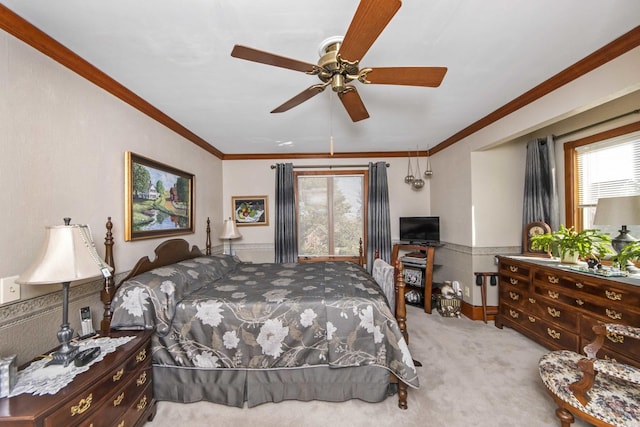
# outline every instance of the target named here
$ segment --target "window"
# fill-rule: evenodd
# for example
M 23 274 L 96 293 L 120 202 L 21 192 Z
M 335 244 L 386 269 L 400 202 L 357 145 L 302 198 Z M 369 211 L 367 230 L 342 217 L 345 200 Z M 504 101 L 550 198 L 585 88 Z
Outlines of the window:
M 598 198 L 640 195 L 640 131 L 628 132 L 628 127 L 623 127 L 597 135 L 568 143 L 564 146 L 568 156 L 565 165 L 572 166 L 567 184 L 567 223 L 571 218 L 577 229 L 598 228 L 615 237 L 621 225 L 628 225 L 631 235 L 640 236 L 640 226 L 627 224 L 617 224 L 605 226 L 592 224 Z
M 359 241 L 365 237 L 365 215 L 366 205 L 365 201 L 367 177 L 368 171 L 319 172 L 301 171 L 295 173 L 297 201 L 298 247 L 299 257 L 304 258 L 318 257 L 324 258 L 347 257 L 359 256 Z

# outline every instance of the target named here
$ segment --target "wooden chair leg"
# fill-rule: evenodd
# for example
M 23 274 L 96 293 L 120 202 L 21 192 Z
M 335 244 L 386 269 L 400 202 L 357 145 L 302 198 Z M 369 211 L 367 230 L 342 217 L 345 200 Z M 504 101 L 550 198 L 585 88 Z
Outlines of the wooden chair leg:
M 556 410 L 556 414 L 559 419 L 561 423 L 561 427 L 570 427 L 570 425 L 574 422 L 574 418 L 572 414 L 570 412 L 563 408 L 557 408 Z

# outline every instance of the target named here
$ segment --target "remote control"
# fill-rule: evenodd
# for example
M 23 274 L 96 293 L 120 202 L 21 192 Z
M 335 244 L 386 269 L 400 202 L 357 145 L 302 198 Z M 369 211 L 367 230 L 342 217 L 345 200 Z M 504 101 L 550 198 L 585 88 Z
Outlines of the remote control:
M 76 356 L 74 360 L 75 367 L 79 367 L 84 366 L 96 358 L 100 353 L 100 347 L 92 347 L 79 352 Z

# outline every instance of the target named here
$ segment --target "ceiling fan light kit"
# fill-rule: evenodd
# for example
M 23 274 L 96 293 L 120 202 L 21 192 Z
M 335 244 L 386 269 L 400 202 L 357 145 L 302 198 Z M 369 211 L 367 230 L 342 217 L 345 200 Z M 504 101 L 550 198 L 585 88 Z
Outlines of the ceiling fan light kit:
M 313 85 L 274 109 L 270 113 L 281 113 L 299 105 L 321 92 L 329 85 L 338 96 L 353 123 L 370 117 L 355 86 L 348 83 L 356 81 L 365 84 L 377 84 L 439 87 L 447 71 L 447 67 L 410 67 L 360 68 L 359 63 L 369 49 L 402 5 L 400 0 L 361 0 L 354 16 L 344 37 L 340 36 L 333 36 L 323 41 L 319 47 L 319 60 L 317 64 L 312 64 L 244 46 L 235 45 L 230 56 L 246 60 L 298 71 L 317 76 L 323 83 Z

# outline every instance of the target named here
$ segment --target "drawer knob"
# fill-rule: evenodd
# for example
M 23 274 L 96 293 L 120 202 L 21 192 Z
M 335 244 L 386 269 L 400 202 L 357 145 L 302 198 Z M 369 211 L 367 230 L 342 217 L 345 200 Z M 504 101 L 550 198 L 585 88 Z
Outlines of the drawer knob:
M 554 298 L 552 299 L 557 299 L 559 298 L 559 294 L 558 292 L 549 290 L 548 293 L 549 297 Z
M 511 299 L 515 301 L 519 300 L 519 297 L 520 295 L 514 292 L 509 292 L 509 295 Z
M 581 289 L 585 286 L 580 282 L 576 282 L 575 285 L 577 288 Z
M 125 422 L 124 420 L 120 422 L 117 427 L 123 427 L 125 426 Z
M 560 317 L 561 313 L 560 311 L 552 307 L 548 307 L 547 310 L 550 315 L 555 318 L 556 318 Z
M 617 363 L 617 360 L 616 359 L 611 357 L 607 355 L 604 355 L 604 359 L 607 360 L 608 360 L 614 363 Z
M 123 368 L 119 370 L 113 375 L 112 380 L 114 382 L 118 382 L 122 377 L 124 372 L 124 368 Z
M 616 312 L 615 310 L 611 309 L 606 309 L 606 313 L 608 317 L 615 320 L 619 320 L 622 319 L 622 313 Z
M 519 317 L 519 313 L 518 312 L 514 310 L 510 310 L 510 316 L 513 318 L 517 319 Z
M 515 273 L 518 272 L 518 267 L 516 266 L 509 266 L 510 271 Z
M 559 278 L 555 276 L 549 275 L 548 274 L 548 279 L 549 283 L 556 284 L 560 283 L 559 282 Z
M 136 381 L 137 386 L 140 386 L 145 384 L 146 382 L 147 376 L 146 372 L 143 372 Z
M 535 323 L 536 320 L 535 317 L 531 316 L 528 316 L 528 318 L 531 323 Z
M 606 335 L 607 338 L 612 342 L 618 344 L 624 343 L 624 336 L 622 335 L 617 334 L 608 332 Z
M 607 298 L 611 300 L 617 301 L 621 301 L 622 299 L 622 294 L 607 290 L 605 292 Z
M 135 408 L 139 411 L 143 410 L 146 407 L 147 403 L 147 397 L 146 395 L 142 397 L 142 398 L 138 403 Z
M 115 400 L 113 402 L 113 406 L 116 407 L 120 405 L 124 399 L 125 395 L 125 394 L 123 391 L 121 394 L 117 396 Z
M 511 284 L 513 285 L 517 285 L 518 283 L 518 279 L 511 278 L 509 279 Z
M 557 340 L 560 339 L 560 333 L 550 328 L 547 328 L 547 332 L 550 337 Z
M 71 407 L 71 415 L 73 418 L 73 416 L 81 414 L 88 410 L 91 407 L 93 396 L 91 392 L 87 397 L 80 400 L 77 405 Z
M 136 356 L 135 360 L 139 363 L 143 362 L 146 358 L 146 349 L 142 349 Z
M 580 299 L 577 299 L 576 302 L 576 304 L 580 306 L 584 305 L 584 301 Z
M 534 298 L 530 297 L 528 299 L 531 304 L 535 304 L 536 302 L 536 300 Z

